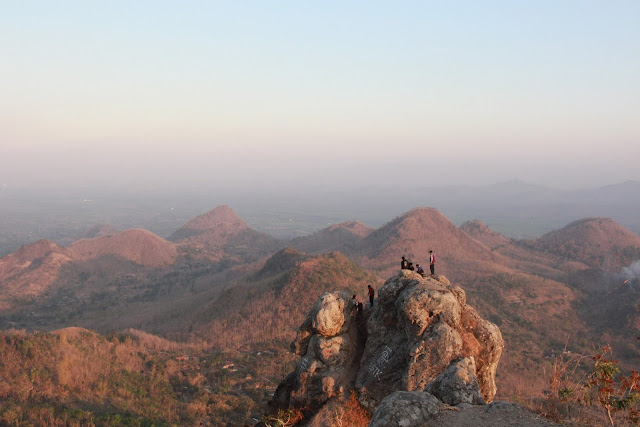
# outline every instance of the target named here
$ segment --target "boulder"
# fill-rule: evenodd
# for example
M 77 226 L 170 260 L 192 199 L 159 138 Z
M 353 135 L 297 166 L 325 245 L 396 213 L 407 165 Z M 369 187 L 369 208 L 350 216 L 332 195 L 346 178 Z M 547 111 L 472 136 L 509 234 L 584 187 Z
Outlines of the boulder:
M 454 406 L 464 403 L 476 405 L 484 405 L 485 403 L 480 391 L 478 381 L 476 375 L 476 365 L 473 357 L 467 357 L 454 362 L 431 383 L 426 386 L 425 391 L 432 394 L 444 403 Z
M 411 427 L 426 426 L 435 415 L 439 413 L 442 405 L 438 399 L 429 393 L 419 392 L 397 391 L 387 396 L 376 409 L 370 422 L 368 427 L 387 427 L 392 426 Z

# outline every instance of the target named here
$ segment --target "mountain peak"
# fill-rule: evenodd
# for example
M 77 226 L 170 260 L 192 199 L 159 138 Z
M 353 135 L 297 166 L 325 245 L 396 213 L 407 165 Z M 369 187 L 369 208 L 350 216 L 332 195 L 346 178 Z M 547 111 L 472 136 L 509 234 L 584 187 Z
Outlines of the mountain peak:
M 477 272 L 492 268 L 495 255 L 485 246 L 473 239 L 466 233 L 460 229 L 435 208 L 422 207 L 411 210 L 403 215 L 396 218 L 376 230 L 357 244 L 353 254 L 358 261 L 382 274 L 389 274 L 398 268 L 401 256 L 405 256 L 413 262 L 428 265 L 429 255 L 429 250 L 433 250 L 438 258 L 438 266 L 436 272 L 456 266 L 455 270 L 462 271 L 461 264 L 468 264 L 470 270 Z M 395 259 L 398 263 L 390 261 Z
M 82 239 L 75 242 L 68 249 L 73 255 L 74 259 L 86 260 L 100 257 L 106 255 L 116 255 L 145 266 L 156 267 L 172 263 L 178 255 L 174 245 L 151 232 L 143 229 L 130 229 L 112 235 L 108 235 L 87 239 Z
M 591 217 L 574 221 L 559 230 L 550 232 L 535 240 L 534 244 L 538 249 L 546 251 L 568 258 L 583 262 L 588 265 L 595 265 L 608 270 L 614 270 L 627 265 L 636 259 L 636 254 L 640 252 L 640 237 L 631 231 L 609 218 Z
M 63 252 L 62 248 L 52 241 L 46 239 L 42 239 L 33 243 L 21 246 L 17 251 L 11 255 L 22 262 L 29 260 L 37 259 L 43 257 L 52 252 Z
M 355 235 L 362 237 L 366 237 L 372 230 L 372 229 L 359 221 L 349 221 L 329 226 L 326 230 L 329 232 L 334 232 L 338 230 L 346 230 Z
M 222 227 L 228 228 L 239 229 L 248 228 L 248 225 L 227 205 L 221 205 L 187 222 L 184 227 L 196 230 L 204 230 Z
M 169 240 L 174 241 L 184 240 L 208 232 L 214 232 L 224 234 L 235 234 L 250 228 L 228 205 L 221 205 L 210 211 L 196 217 L 188 222 L 170 236 Z

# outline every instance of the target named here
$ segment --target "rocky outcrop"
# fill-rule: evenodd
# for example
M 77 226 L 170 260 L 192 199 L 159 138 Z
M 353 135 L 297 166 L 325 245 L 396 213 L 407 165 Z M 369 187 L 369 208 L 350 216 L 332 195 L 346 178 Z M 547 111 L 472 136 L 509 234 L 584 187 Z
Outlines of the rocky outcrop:
M 360 402 L 372 411 L 389 393 L 398 390 L 423 390 L 451 365 L 463 358 L 472 359 L 473 373 L 477 379 L 469 378 L 470 382 L 477 381 L 482 398 L 489 403 L 496 394 L 495 371 L 504 345 L 500 331 L 494 324 L 479 317 L 475 310 L 466 303 L 466 295 L 460 287 L 452 286 L 445 277 L 423 279 L 415 273 L 406 270 L 388 280 L 380 290 L 378 300 L 367 320 L 368 336 L 355 386 L 360 391 Z
M 271 403 L 273 408 L 300 408 L 312 413 L 329 400 L 341 396 L 347 396 L 350 390 L 355 390 L 362 405 L 372 412 L 390 405 L 395 409 L 405 407 L 410 411 L 410 425 L 421 425 L 419 420 L 435 415 L 438 405 L 481 404 L 491 402 L 496 393 L 495 374 L 504 344 L 499 330 L 494 324 L 481 318 L 466 302 L 465 292 L 459 286 L 454 286 L 443 276 L 423 278 L 415 272 L 404 270 L 383 284 L 373 308 L 367 308 L 364 314 L 356 312 L 349 295 L 343 292 L 326 293 L 321 296 L 300 328 L 291 349 L 301 357 L 295 369 L 279 387 Z M 398 425 L 396 415 L 385 415 L 377 425 Z M 406 392 L 397 394 L 395 404 L 382 403 L 395 392 Z M 417 395 L 405 393 L 419 390 Z
M 349 294 L 341 291 L 323 294 L 314 306 L 299 330 L 296 339 L 291 345 L 292 351 L 301 356 L 295 370 L 278 388 L 270 405 L 279 408 L 296 407 L 314 411 L 332 397 L 345 395 L 352 389 L 358 369 L 360 356 L 362 352 L 363 337 L 361 333 L 361 328 L 355 327 L 356 313 Z

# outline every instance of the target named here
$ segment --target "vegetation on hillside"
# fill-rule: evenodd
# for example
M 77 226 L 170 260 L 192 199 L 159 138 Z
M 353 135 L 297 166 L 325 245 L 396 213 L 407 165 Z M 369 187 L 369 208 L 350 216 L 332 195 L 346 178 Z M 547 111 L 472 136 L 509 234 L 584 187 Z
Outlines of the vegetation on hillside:
M 71 328 L 49 333 L 26 333 L 22 331 L 6 331 L 0 335 L 0 415 L 0 425 L 126 425 L 135 426 L 168 425 L 241 425 L 246 422 L 252 425 L 264 410 L 264 405 L 277 382 L 291 366 L 291 361 L 286 353 L 276 348 L 266 347 L 262 350 L 234 354 L 204 351 L 181 345 L 171 345 L 145 334 L 113 335 L 107 338 L 84 329 Z

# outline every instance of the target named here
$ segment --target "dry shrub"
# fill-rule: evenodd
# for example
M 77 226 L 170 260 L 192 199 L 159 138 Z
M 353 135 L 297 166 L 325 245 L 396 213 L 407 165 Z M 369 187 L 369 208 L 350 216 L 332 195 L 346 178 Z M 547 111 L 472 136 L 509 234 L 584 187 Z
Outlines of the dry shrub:
M 349 399 L 345 401 L 343 405 L 337 408 L 334 423 L 336 426 L 363 427 L 368 425 L 371 419 L 369 412 L 361 405 L 357 399 L 356 394 L 352 392 Z
M 299 422 L 303 420 L 303 416 L 302 412 L 298 409 L 290 409 L 286 410 L 280 410 L 275 414 L 265 416 L 262 420 L 265 425 L 269 427 L 288 427 L 296 425 Z

